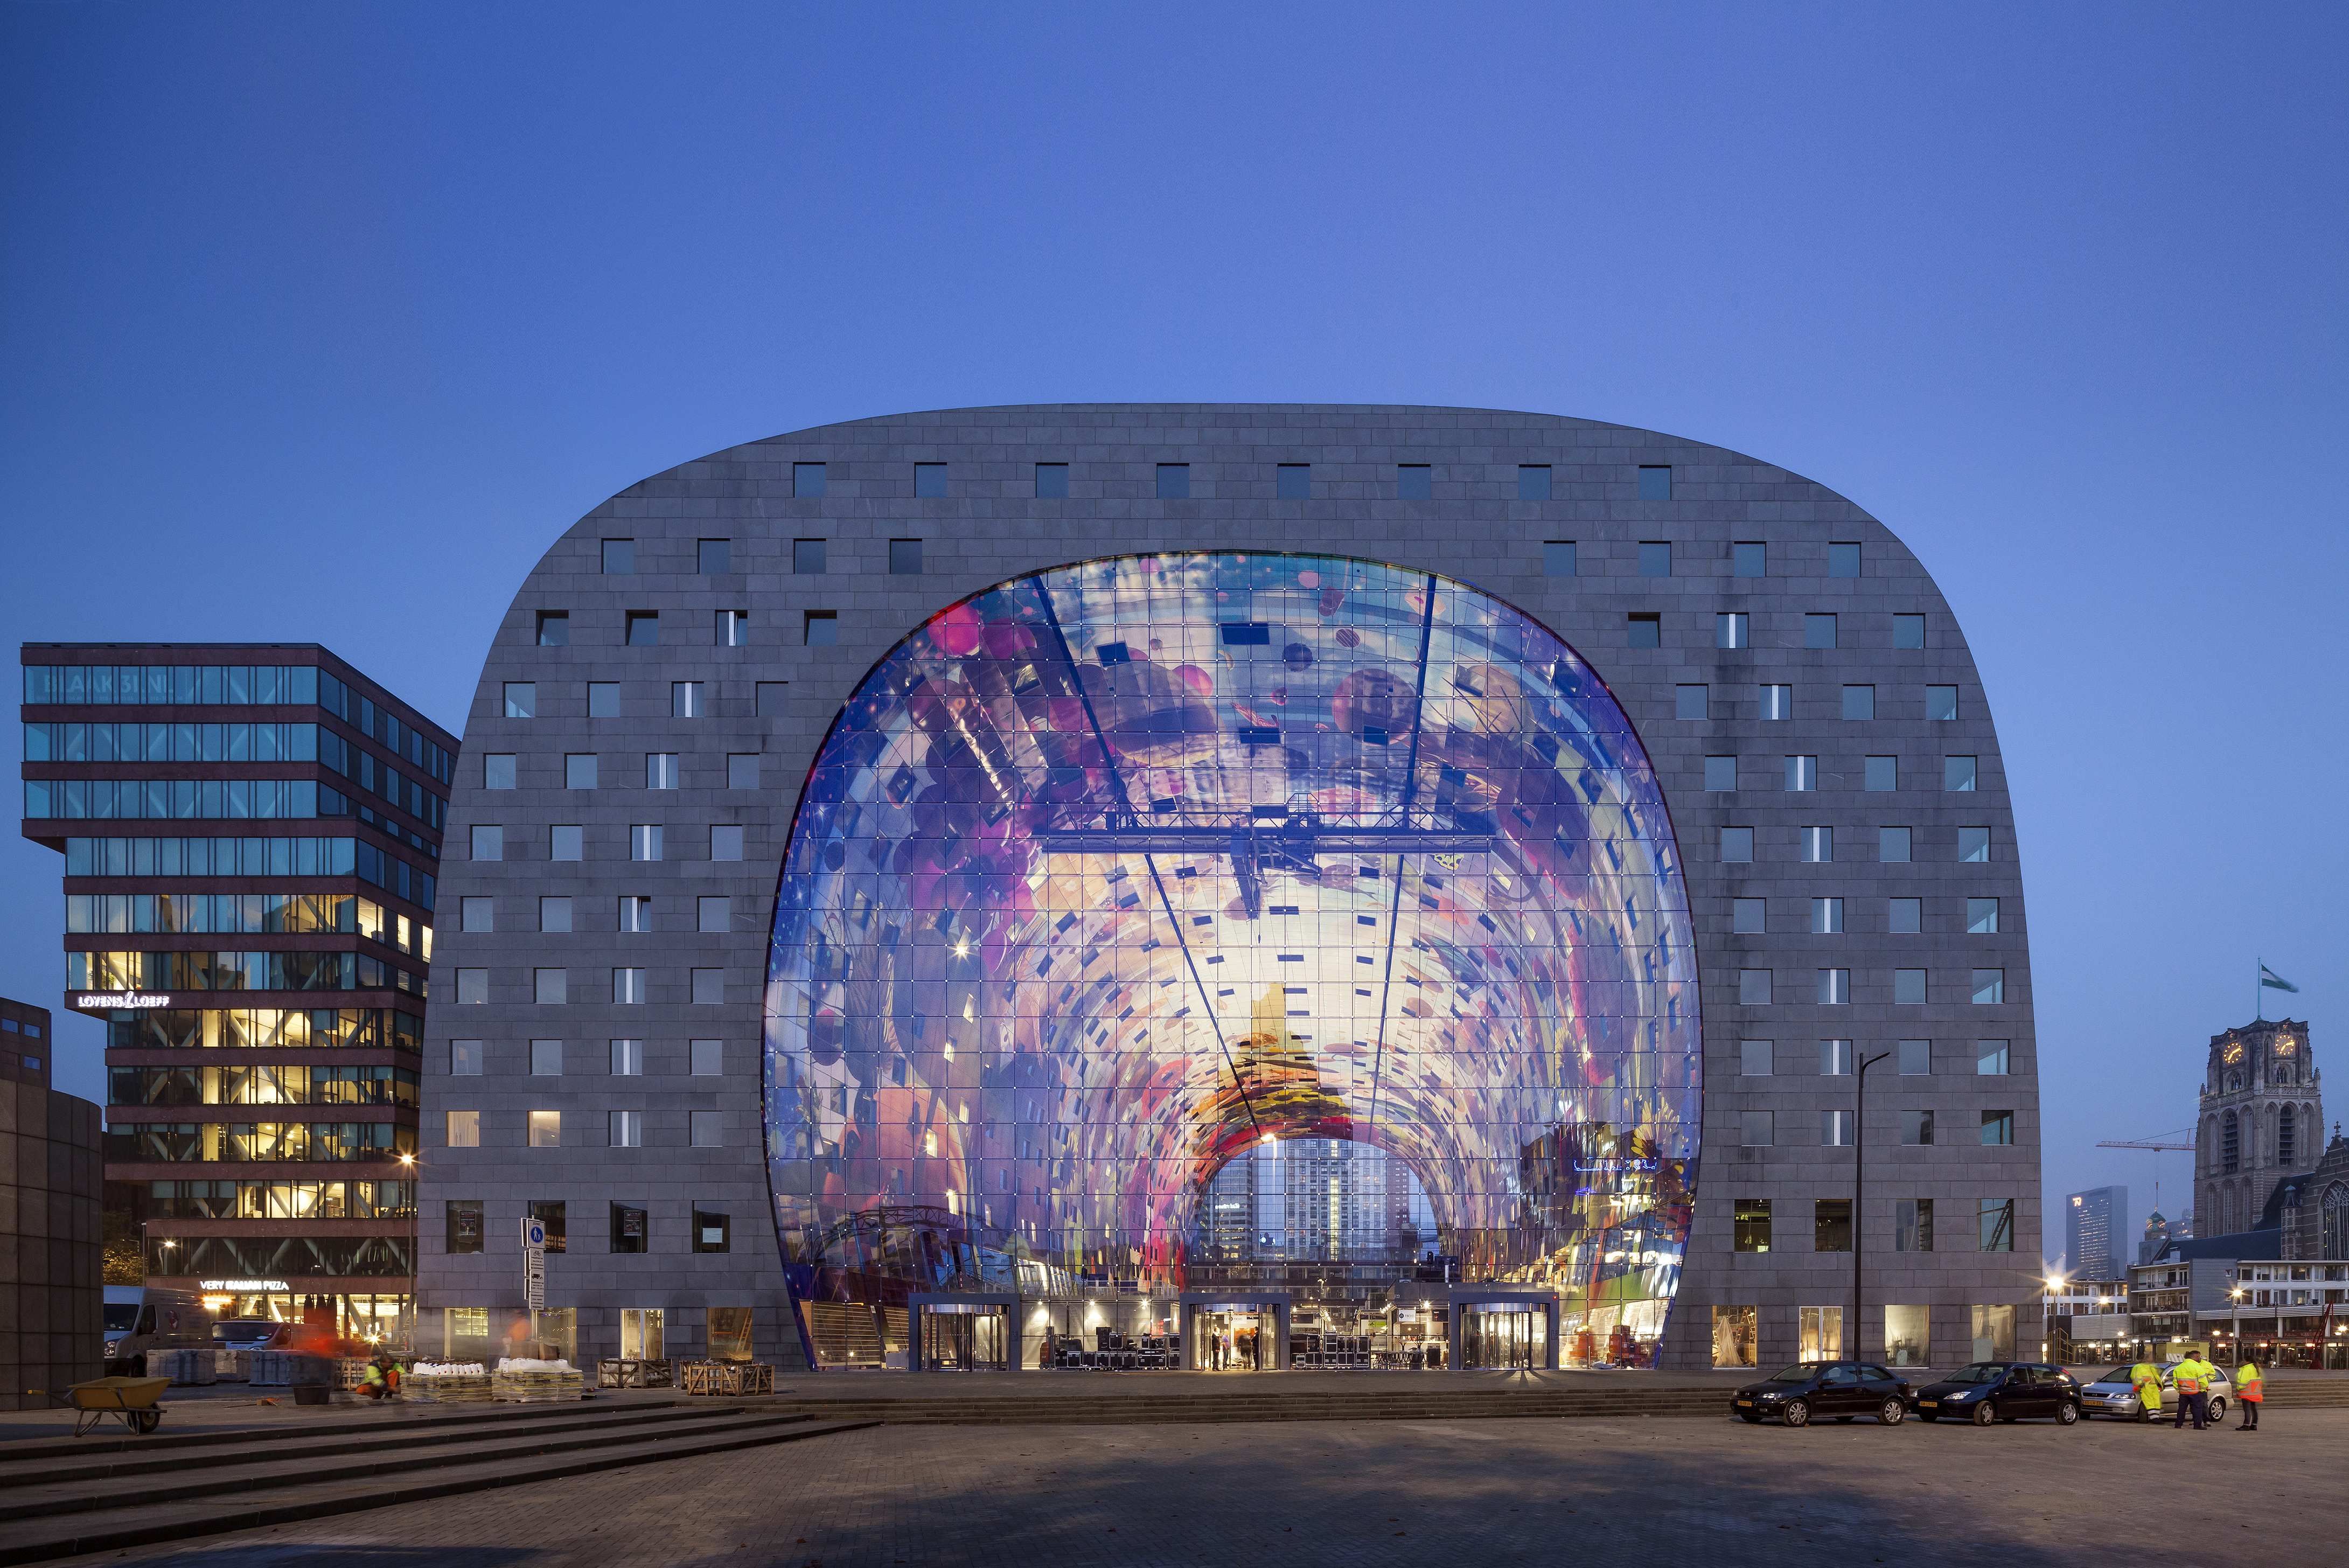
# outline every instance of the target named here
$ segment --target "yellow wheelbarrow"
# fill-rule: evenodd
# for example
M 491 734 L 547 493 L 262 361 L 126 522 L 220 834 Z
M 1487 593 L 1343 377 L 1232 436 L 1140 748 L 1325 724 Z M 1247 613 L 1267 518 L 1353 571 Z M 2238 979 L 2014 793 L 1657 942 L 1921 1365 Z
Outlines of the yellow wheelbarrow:
M 170 1384 L 170 1378 L 110 1376 L 71 1385 L 62 1395 L 45 1390 L 26 1390 L 51 1399 L 57 1406 L 77 1411 L 75 1437 L 83 1436 L 109 1415 L 118 1416 L 134 1434 L 152 1433 L 159 1426 L 164 1413 L 156 1401 Z

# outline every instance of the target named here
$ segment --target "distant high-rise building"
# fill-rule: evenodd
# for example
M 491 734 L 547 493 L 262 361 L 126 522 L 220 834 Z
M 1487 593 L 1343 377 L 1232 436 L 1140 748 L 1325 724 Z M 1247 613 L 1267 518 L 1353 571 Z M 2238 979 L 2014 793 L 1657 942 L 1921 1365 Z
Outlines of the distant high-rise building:
M 2158 1210 L 2149 1214 L 2138 1251 L 2138 1264 L 2148 1264 L 2158 1259 L 2172 1241 L 2189 1240 L 2194 1236 L 2194 1214 L 2189 1209 L 2174 1220 L 2165 1219 Z
M 1211 1179 L 1198 1230 L 1206 1257 L 1216 1261 L 1371 1262 L 1411 1256 L 1419 1240 L 1413 1208 L 1425 1209 L 1425 1198 L 1405 1162 L 1377 1147 L 1344 1140 L 1301 1139 L 1258 1147 L 1234 1159 Z
M 2127 1188 L 2124 1185 L 2103 1187 L 2068 1195 L 2065 1200 L 2067 1262 L 2075 1278 L 2105 1282 L 2125 1278 L 2126 1261 L 2122 1242 L 2128 1210 Z

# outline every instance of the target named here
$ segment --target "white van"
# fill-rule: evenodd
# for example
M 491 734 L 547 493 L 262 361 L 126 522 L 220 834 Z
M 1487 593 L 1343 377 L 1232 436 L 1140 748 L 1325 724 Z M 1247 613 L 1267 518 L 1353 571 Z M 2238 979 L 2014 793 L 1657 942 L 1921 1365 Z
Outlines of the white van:
M 148 1376 L 147 1355 L 151 1350 L 212 1348 L 212 1337 L 210 1316 L 197 1296 L 183 1291 L 145 1286 L 108 1286 L 104 1288 L 104 1350 L 106 1376 Z

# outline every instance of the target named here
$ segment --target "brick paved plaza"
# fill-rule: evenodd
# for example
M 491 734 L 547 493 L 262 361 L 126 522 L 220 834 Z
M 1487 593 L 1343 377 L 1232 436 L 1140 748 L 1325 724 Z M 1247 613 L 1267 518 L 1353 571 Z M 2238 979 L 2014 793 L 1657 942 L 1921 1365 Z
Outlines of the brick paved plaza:
M 1828 1426 L 1798 1432 L 1710 1419 L 1303 1423 L 1224 1426 L 877 1428 L 811 1442 L 518 1488 L 81 1561 L 215 1568 L 430 1563 L 462 1568 L 643 1563 L 893 1568 L 896 1564 L 1077 1565 L 1495 1563 L 1727 1565 L 1772 1561 L 1916 1564 L 2098 1564 L 2189 1557 L 2285 1568 L 2342 1563 L 2349 1512 L 2349 1410 L 2278 1414 L 2257 1437 L 2090 1424 L 2081 1428 Z

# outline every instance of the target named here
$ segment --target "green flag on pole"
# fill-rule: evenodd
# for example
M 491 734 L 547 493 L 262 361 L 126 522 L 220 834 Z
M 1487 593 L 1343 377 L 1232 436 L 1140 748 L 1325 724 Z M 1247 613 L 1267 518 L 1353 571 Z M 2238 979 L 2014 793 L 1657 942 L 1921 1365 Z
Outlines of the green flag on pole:
M 2260 966 L 2260 983 L 2261 987 L 2277 989 L 2292 993 L 2298 993 L 2299 988 L 2276 974 L 2262 962 Z

